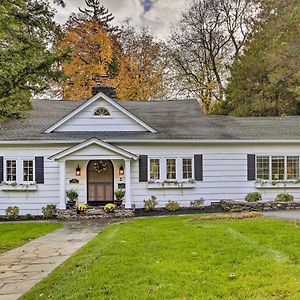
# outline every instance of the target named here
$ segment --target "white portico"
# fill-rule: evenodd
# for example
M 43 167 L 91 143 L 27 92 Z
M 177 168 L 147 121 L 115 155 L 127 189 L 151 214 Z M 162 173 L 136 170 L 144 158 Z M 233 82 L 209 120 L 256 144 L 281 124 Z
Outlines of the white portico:
M 48 158 L 51 160 L 57 161 L 59 165 L 60 199 L 59 209 L 65 209 L 66 205 L 66 191 L 70 189 L 76 189 L 79 194 L 79 202 L 94 205 L 100 205 L 114 201 L 114 191 L 121 189 L 125 189 L 125 208 L 131 208 L 131 162 L 137 160 L 138 156 L 125 150 L 95 138 L 93 138 L 81 143 L 66 149 Z

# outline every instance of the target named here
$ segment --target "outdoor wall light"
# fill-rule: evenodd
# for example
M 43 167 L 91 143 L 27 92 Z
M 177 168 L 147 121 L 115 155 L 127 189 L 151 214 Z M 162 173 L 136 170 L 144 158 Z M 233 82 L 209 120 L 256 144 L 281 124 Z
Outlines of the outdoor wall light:
M 76 176 L 80 176 L 81 174 L 81 170 L 79 164 L 78 167 L 76 169 Z
M 119 169 L 119 175 L 122 176 L 124 175 L 124 168 L 122 164 Z

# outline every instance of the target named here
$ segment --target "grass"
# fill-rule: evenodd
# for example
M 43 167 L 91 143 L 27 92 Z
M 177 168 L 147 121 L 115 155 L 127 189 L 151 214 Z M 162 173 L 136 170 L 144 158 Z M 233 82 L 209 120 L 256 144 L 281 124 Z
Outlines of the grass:
M 261 217 L 241 220 L 207 220 L 191 221 L 196 217 L 168 217 L 130 220 L 124 223 L 111 225 L 105 229 L 95 238 L 29 292 L 21 299 L 140 299 L 288 299 L 300 299 L 300 223 Z
M 27 223 L 0 223 L 0 253 L 2 253 L 9 250 L 20 246 L 26 243 L 31 240 L 36 238 L 40 236 L 51 232 L 61 227 L 63 225 L 59 223 L 41 222 L 29 222 Z

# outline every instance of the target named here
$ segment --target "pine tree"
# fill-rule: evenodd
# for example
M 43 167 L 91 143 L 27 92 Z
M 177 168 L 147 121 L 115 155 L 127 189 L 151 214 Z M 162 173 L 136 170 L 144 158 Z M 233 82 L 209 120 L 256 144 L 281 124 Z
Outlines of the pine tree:
M 62 73 L 57 67 L 59 62 L 65 57 L 65 53 L 54 52 L 51 48 L 54 39 L 59 32 L 59 27 L 53 20 L 55 12 L 51 9 L 49 3 L 45 1 L 31 0 L 2 0 L 0 3 L 0 105 L 0 120 L 21 117 L 23 112 L 30 108 L 30 99 L 33 94 L 40 92 L 47 88 L 51 80 L 57 81 L 61 78 Z
M 113 26 L 110 24 L 114 19 L 115 18 L 112 13 L 108 12 L 110 11 L 102 5 L 100 4 L 100 0 L 85 0 L 85 5 L 86 3 L 87 8 L 81 9 L 83 8 L 79 8 L 80 13 L 78 14 L 73 14 L 72 19 L 73 17 L 73 21 L 79 22 L 85 20 L 92 20 L 99 23 L 100 26 L 104 28 L 109 32 L 111 33 L 115 33 L 119 31 L 118 27 L 117 26 Z

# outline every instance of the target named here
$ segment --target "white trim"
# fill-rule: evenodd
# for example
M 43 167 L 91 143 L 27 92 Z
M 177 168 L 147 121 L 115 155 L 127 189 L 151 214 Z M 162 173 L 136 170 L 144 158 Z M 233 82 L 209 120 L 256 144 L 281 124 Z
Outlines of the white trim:
M 119 139 L 121 140 L 111 139 L 102 139 L 103 142 L 111 143 L 138 144 L 175 144 L 173 143 L 180 144 L 197 144 L 201 145 L 212 144 L 300 144 L 300 140 L 240 140 L 214 140 L 208 139 L 210 140 L 192 139 L 157 139 L 149 140 L 151 139 L 145 140 L 125 140 Z M 62 144 L 60 145 L 67 144 L 74 144 L 83 142 L 86 139 L 75 139 L 73 140 L 14 140 L 0 141 L 0 145 L 39 145 L 43 144 L 47 145 L 50 144 L 57 145 Z
M 97 145 L 103 148 L 107 149 L 120 155 L 128 159 L 132 159 L 137 160 L 138 156 L 123 149 L 94 138 L 87 140 L 84 142 L 71 147 L 57 153 L 49 157 L 50 160 L 60 160 L 65 158 L 73 153 L 93 144 Z M 92 159 L 91 155 L 90 157 L 89 155 L 89 159 Z M 80 158 L 83 159 L 85 158 Z
M 108 97 L 104 94 L 100 92 L 89 100 L 78 107 L 73 111 L 54 124 L 44 132 L 46 133 L 50 133 L 62 125 L 66 122 L 84 109 L 89 106 L 100 98 L 101 98 L 106 101 L 125 114 L 133 120 L 149 131 L 155 134 L 156 130 L 134 115 L 122 106 L 112 99 Z
M 131 162 L 129 159 L 125 159 L 125 208 L 130 209 L 131 207 Z

